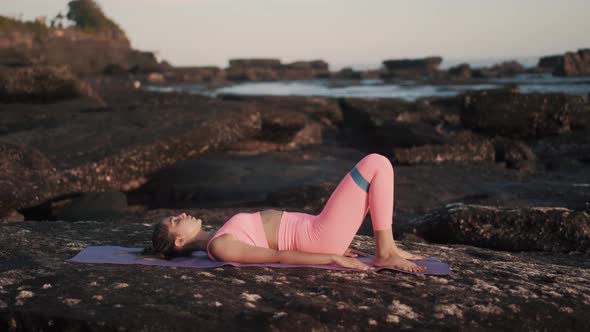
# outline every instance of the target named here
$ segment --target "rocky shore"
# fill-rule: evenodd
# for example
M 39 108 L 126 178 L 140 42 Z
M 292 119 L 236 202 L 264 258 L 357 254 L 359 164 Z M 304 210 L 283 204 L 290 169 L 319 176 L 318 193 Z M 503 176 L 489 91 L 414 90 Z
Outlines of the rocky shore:
M 588 75 L 588 50 L 542 59 L 534 69 L 510 61 L 487 68 L 472 68 L 467 64 L 440 71 L 441 57 L 385 60 L 381 69 L 360 72 L 349 68 L 333 73 L 322 59 L 284 64 L 278 59 L 233 59 L 227 67 L 175 67 L 157 60 L 154 54 L 131 49 L 127 37 L 101 38 L 73 29 L 26 28 L 13 22 L 9 30 L 0 30 L 0 331 L 58 330 L 111 331 L 201 330 L 347 331 L 388 329 L 491 331 L 501 330 L 576 331 L 590 330 L 585 314 L 590 310 L 590 110 L 588 97 L 553 93 L 521 93 L 515 88 L 469 92 L 452 97 L 419 99 L 411 102 L 392 98 L 333 98 L 220 95 L 215 97 L 145 91 L 132 86 L 136 82 L 212 82 L 331 78 L 421 78 L 433 83 L 508 76 L 523 72 L 553 71 L 556 75 Z M 330 194 L 355 163 L 369 153 L 383 154 L 394 164 L 395 176 L 394 236 L 404 248 L 447 262 L 454 273 L 446 277 L 418 276 L 385 270 L 375 273 L 303 269 L 238 268 L 224 267 L 210 270 L 70 263 L 65 261 L 89 245 L 148 246 L 153 225 L 172 213 L 187 212 L 204 220 L 204 230 L 214 231 L 236 213 L 272 209 L 320 213 Z M 372 254 L 375 247 L 369 213 L 351 246 Z M 74 46 L 81 52 L 64 52 Z
M 412 103 L 396 99 L 220 96 L 216 98 L 173 93 L 161 94 L 92 80 L 91 92 L 46 101 L 6 99 L 0 104 L 0 147 L 3 155 L 0 175 L 1 217 L 0 327 L 5 330 L 61 329 L 122 330 L 186 329 L 197 325 L 204 329 L 327 330 L 360 330 L 389 328 L 484 330 L 508 329 L 551 330 L 583 330 L 589 327 L 583 313 L 589 309 L 590 181 L 587 98 L 556 94 L 522 94 L 512 90 L 493 90 L 468 93 L 452 98 L 424 98 Z M 361 272 L 219 268 L 209 271 L 132 266 L 86 265 L 63 262 L 88 245 L 147 246 L 152 225 L 170 213 L 187 211 L 203 219 L 207 230 L 214 231 L 235 213 L 269 208 L 319 213 L 338 181 L 367 153 L 381 153 L 393 161 L 395 172 L 394 236 L 407 248 L 449 262 L 454 274 L 447 277 L 418 277 L 388 271 L 370 274 Z M 370 253 L 374 248 L 369 214 L 352 246 Z

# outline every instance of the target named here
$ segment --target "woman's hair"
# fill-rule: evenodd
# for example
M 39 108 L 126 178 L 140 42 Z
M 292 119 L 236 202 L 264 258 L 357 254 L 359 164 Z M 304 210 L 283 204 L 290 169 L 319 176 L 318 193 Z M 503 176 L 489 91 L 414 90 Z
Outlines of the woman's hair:
M 152 245 L 145 247 L 140 254 L 143 255 L 154 255 L 164 259 L 169 260 L 175 257 L 184 256 L 190 256 L 193 250 L 177 250 L 175 247 L 175 237 L 169 232 L 167 227 L 161 221 L 155 225 L 152 235 Z

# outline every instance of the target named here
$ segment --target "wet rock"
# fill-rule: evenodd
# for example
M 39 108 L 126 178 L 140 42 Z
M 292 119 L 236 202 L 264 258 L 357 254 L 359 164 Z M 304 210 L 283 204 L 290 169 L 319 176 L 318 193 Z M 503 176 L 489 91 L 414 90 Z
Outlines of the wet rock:
M 465 101 L 461 116 L 464 126 L 475 131 L 489 135 L 498 135 L 513 138 L 539 138 L 562 133 L 570 130 L 569 116 L 573 107 L 581 104 L 582 97 L 555 93 L 542 94 L 538 93 L 524 94 L 502 91 L 480 91 L 466 94 Z
M 438 68 L 442 61 L 442 57 L 434 56 L 436 57 L 429 57 L 418 59 L 400 59 L 384 60 L 383 64 L 387 71 L 387 77 L 406 78 L 414 78 L 426 76 L 427 77 L 436 77 L 440 73 Z
M 460 243 L 501 250 L 536 250 L 560 252 L 578 251 L 585 252 L 590 252 L 590 215 L 584 212 L 580 212 L 564 208 L 544 207 L 509 208 L 478 205 L 451 204 L 446 207 L 412 221 L 417 233 L 430 241 Z
M 553 74 L 559 76 L 575 76 L 590 75 L 590 49 L 580 49 L 576 52 L 568 52 L 564 54 L 563 59 L 554 70 Z
M 37 67 L 13 68 L 0 68 L 0 99 L 4 102 L 49 102 L 78 97 L 91 97 L 101 102 L 101 99 L 91 86 L 75 77 L 68 67 L 64 66 L 60 67 L 39 66 Z

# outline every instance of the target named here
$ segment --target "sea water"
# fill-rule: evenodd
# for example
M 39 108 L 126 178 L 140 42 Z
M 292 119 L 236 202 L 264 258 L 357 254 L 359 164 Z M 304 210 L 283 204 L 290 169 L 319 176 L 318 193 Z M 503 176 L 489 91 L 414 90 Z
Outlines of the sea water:
M 363 97 L 400 98 L 411 101 L 421 97 L 434 96 L 453 96 L 467 91 L 498 88 L 504 86 L 518 86 L 521 93 L 544 92 L 558 92 L 577 95 L 590 95 L 590 77 L 555 77 L 548 73 L 539 74 L 520 74 L 513 77 L 479 80 L 475 80 L 468 84 L 429 84 L 414 80 L 401 80 L 391 83 L 378 79 L 350 80 L 335 80 L 325 79 L 294 81 L 253 82 L 237 83 L 214 89 L 209 88 L 201 84 L 165 85 L 161 86 L 149 85 L 144 88 L 151 91 L 166 92 L 183 92 L 213 96 L 221 94 L 248 95 L 312 96 L 329 97 Z

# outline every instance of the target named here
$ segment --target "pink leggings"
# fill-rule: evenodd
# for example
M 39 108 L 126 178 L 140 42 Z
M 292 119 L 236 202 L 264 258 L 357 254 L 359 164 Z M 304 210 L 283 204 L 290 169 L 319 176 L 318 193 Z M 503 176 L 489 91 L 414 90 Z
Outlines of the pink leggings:
M 284 211 L 281 220 L 278 237 L 278 250 L 294 250 L 308 252 L 342 255 L 349 246 L 361 225 L 369 209 L 374 231 L 378 231 L 390 229 L 393 221 L 394 187 L 394 173 L 393 168 L 388 158 L 380 154 L 372 153 L 360 160 L 350 172 L 346 174 L 331 195 L 319 216 L 305 213 Z

